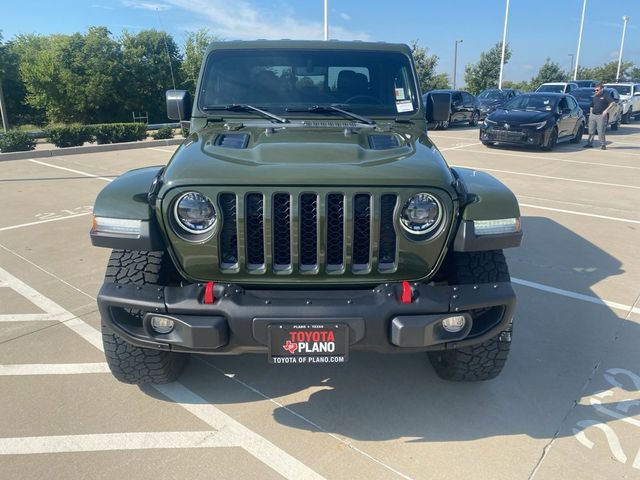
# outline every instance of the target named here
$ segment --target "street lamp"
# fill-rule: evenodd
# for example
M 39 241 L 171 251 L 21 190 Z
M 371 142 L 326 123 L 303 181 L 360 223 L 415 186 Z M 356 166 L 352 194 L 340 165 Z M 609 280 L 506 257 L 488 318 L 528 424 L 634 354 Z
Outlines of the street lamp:
M 506 0 L 506 5 L 504 25 L 503 33 L 502 48 L 499 79 L 498 85 L 498 89 L 501 89 L 502 85 L 505 53 L 506 43 L 507 26 L 509 10 L 509 0 Z
M 569 72 L 573 71 L 574 70 L 573 65 L 574 67 L 574 54 L 572 53 L 570 53 L 567 55 L 571 57 L 571 66 Z
M 629 19 L 629 16 L 624 16 L 622 17 L 623 21 L 623 28 L 621 44 L 619 53 L 618 68 L 617 67 L 616 81 L 618 81 L 620 76 L 621 65 L 623 52 L 624 43 L 627 23 Z
M 455 40 L 454 57 L 453 81 L 453 88 L 455 91 L 456 87 L 457 65 L 457 55 L 458 43 L 462 43 L 463 42 L 462 38 L 461 40 Z
M 579 34 L 577 50 L 576 55 L 575 69 L 574 71 L 573 80 L 577 80 L 577 73 L 579 64 L 579 60 L 581 45 L 583 30 L 584 22 L 586 7 L 586 1 L 588 0 L 583 0 L 583 6 Z
M 328 39 L 328 0 L 324 0 L 324 40 L 327 41 Z

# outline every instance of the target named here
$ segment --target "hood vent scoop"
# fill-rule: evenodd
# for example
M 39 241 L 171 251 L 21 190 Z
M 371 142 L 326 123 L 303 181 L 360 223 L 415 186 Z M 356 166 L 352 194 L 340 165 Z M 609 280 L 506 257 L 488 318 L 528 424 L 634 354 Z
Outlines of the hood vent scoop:
M 396 135 L 386 135 L 380 134 L 382 135 L 369 135 L 369 144 L 371 149 L 376 150 L 384 150 L 396 148 L 400 147 L 400 143 Z
M 245 133 L 234 133 L 230 134 L 221 134 L 217 136 L 213 145 L 228 148 L 243 149 L 247 148 L 248 143 L 249 139 L 249 135 Z

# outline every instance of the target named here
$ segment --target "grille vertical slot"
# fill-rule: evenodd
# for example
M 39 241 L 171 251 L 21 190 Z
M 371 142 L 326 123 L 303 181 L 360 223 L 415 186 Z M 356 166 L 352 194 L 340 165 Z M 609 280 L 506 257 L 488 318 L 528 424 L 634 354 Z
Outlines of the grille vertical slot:
M 371 194 L 355 194 L 353 204 L 354 211 L 353 222 L 353 251 L 352 255 L 353 267 L 353 272 L 359 272 L 368 271 L 370 267 L 371 243 Z
M 287 193 L 278 193 L 273 196 L 273 211 L 272 232 L 273 254 L 273 265 L 274 271 L 285 271 L 290 270 L 292 266 L 291 257 L 291 196 Z
M 238 243 L 237 220 L 237 206 L 236 195 L 232 193 L 221 193 L 219 197 L 219 202 L 222 215 L 222 226 L 219 239 L 219 254 L 220 268 L 223 270 L 236 269 L 238 266 Z
M 380 219 L 379 246 L 378 253 L 378 271 L 385 271 L 394 269 L 396 265 L 396 233 L 394 227 L 393 216 L 397 200 L 396 194 L 384 194 L 381 196 Z
M 247 271 L 264 270 L 264 264 L 264 196 L 260 193 L 250 193 L 246 195 L 245 215 L 247 262 Z
M 344 266 L 344 242 L 345 200 L 343 194 L 335 193 L 327 195 L 326 208 L 327 208 L 326 229 L 327 233 L 326 244 L 326 267 L 328 272 L 333 272 L 342 270 Z
M 318 266 L 318 199 L 316 193 L 306 193 L 300 195 L 299 242 L 300 253 L 299 258 L 301 272 L 317 272 Z

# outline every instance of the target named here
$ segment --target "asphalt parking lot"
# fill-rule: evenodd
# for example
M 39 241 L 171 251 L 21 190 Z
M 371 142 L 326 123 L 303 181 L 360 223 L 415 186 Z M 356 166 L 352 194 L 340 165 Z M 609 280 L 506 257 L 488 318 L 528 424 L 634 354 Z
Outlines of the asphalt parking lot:
M 175 147 L 155 148 L 0 162 L 0 479 L 104 478 L 213 478 L 368 479 L 389 478 L 558 479 L 640 478 L 640 182 L 640 121 L 610 133 L 608 151 L 561 143 L 552 153 L 527 149 L 487 148 L 479 143 L 477 128 L 460 127 L 429 133 L 450 164 L 486 170 L 514 190 L 521 204 L 525 237 L 522 248 L 506 251 L 519 300 L 510 359 L 500 378 L 484 383 L 451 383 L 440 380 L 422 354 L 391 356 L 353 353 L 345 366 L 303 368 L 269 365 L 264 356 L 194 357 L 179 383 L 141 388 L 120 384 L 108 373 L 101 348 L 96 300 L 109 252 L 89 245 L 90 209 L 99 190 L 117 175 L 132 168 L 166 163 Z

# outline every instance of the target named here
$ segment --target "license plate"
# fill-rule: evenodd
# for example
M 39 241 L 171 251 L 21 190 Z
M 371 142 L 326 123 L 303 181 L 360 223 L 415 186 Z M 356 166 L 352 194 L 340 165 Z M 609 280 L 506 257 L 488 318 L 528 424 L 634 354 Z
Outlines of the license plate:
M 278 364 L 322 364 L 345 363 L 348 358 L 348 327 L 344 324 L 321 323 L 323 324 L 272 324 L 268 326 L 268 357 L 269 363 Z

